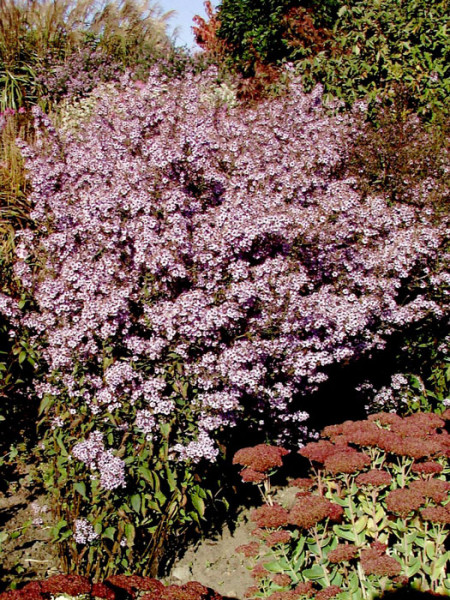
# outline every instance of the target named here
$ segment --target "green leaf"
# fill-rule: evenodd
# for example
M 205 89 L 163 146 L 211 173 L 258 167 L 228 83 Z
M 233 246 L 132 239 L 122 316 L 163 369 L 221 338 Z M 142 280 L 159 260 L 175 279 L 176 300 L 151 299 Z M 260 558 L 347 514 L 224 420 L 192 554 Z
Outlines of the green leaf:
M 421 569 L 421 563 L 420 559 L 417 558 L 411 562 L 409 566 L 406 570 L 406 574 L 408 578 L 410 578 L 417 574 Z
M 309 569 L 303 570 L 302 574 L 308 579 L 311 580 L 316 580 L 320 579 L 324 577 L 324 568 L 319 565 L 315 565 Z
M 264 563 L 264 568 L 270 572 L 273 573 L 283 573 L 285 569 L 282 565 L 280 561 L 271 561 L 273 562 Z
M 167 499 L 165 495 L 159 490 L 156 492 L 155 492 L 154 496 L 158 502 L 160 506 L 162 506 L 166 503 Z
M 141 497 L 139 494 L 135 494 L 130 498 L 131 505 L 134 511 L 139 514 L 141 509 Z
M 112 540 L 110 541 L 115 541 L 115 537 L 116 529 L 115 527 L 109 527 L 107 528 L 106 528 L 102 535 L 103 538 L 106 538 Z
M 52 401 L 53 400 L 51 396 L 45 395 L 44 396 L 40 404 L 39 409 L 38 415 L 41 416 L 42 414 L 48 407 Z
M 127 523 L 125 526 L 125 533 L 129 546 L 132 546 L 134 542 L 135 536 L 135 528 L 131 523 Z
M 356 521 L 355 526 L 355 530 L 357 534 L 359 534 L 364 530 L 366 529 L 367 521 L 368 521 L 368 517 L 367 515 L 363 515 Z
M 431 560 L 435 560 L 434 559 L 436 555 L 435 552 L 435 545 L 434 543 L 430 541 L 426 541 L 425 544 L 425 549 L 427 557 Z
M 167 463 L 166 468 L 166 473 L 167 483 L 169 484 L 169 488 L 172 493 L 177 487 L 177 482 L 173 472 L 172 472 Z
M 99 522 L 98 522 L 94 524 L 94 530 L 97 535 L 100 535 L 102 531 L 102 524 Z
M 350 526 L 339 526 L 335 525 L 332 530 L 340 537 L 346 540 L 351 542 L 355 542 L 356 541 L 355 534 L 351 530 Z
M 439 573 L 450 559 L 450 551 L 449 551 L 445 553 L 434 563 L 433 567 L 435 567 L 433 569 L 435 573 Z
M 153 474 L 147 467 L 141 466 L 138 468 L 138 472 L 142 478 L 153 486 L 154 484 L 154 479 Z
M 332 577 L 330 583 L 332 584 L 330 585 L 335 585 L 339 587 L 341 587 L 343 580 L 342 574 L 340 573 L 338 569 L 336 569 L 336 571 Z
M 200 517 L 204 516 L 205 509 L 205 505 L 203 499 L 197 494 L 192 494 L 191 496 L 191 500 L 194 507 Z
M 168 437 L 171 427 L 169 423 L 162 423 L 160 426 L 160 430 L 163 437 Z
M 84 482 L 76 482 L 73 487 L 74 487 L 74 490 L 78 492 L 84 499 L 87 499 L 86 488 L 86 486 Z

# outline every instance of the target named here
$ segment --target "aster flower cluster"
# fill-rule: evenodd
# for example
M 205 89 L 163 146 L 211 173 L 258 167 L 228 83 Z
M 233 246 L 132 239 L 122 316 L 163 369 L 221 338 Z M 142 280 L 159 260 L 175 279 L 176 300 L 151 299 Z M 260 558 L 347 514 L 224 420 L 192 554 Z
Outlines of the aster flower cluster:
M 257 526 L 253 534 L 258 541 L 236 549 L 256 565 L 254 575 L 258 585 L 249 589 L 248 598 L 260 597 L 279 600 L 297 598 L 298 585 L 310 585 L 307 597 L 320 598 L 372 598 L 387 589 L 394 589 L 408 583 L 425 590 L 448 595 L 450 583 L 446 568 L 450 556 L 446 546 L 450 522 L 450 491 L 446 421 L 450 420 L 450 410 L 440 415 L 429 413 L 416 413 L 404 418 L 392 413 L 379 413 L 364 421 L 350 421 L 326 427 L 322 433 L 325 438 L 308 444 L 298 452 L 309 460 L 315 477 L 302 477 L 291 480 L 290 485 L 299 490 L 290 505 L 266 504 L 254 510 L 250 516 Z M 404 452 L 413 434 L 421 451 Z M 244 448 L 243 456 L 251 455 L 250 448 Z
M 99 472 L 100 484 L 105 490 L 111 490 L 125 486 L 125 466 L 123 460 L 115 456 L 111 450 L 105 450 L 103 443 L 103 435 L 98 431 L 92 432 L 87 440 L 77 443 L 72 449 L 72 455 L 87 465 L 91 470 Z
M 85 545 L 90 543 L 97 538 L 98 538 L 98 534 L 94 530 L 93 526 L 89 522 L 84 519 L 76 519 L 74 525 L 74 538 L 77 544 Z

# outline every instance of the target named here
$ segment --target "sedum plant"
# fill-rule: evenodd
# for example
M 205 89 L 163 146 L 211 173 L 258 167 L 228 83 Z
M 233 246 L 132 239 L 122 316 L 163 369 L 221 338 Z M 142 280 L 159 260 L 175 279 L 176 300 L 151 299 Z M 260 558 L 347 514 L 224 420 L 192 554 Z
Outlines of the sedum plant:
M 433 413 L 418 413 L 402 418 L 394 413 L 374 413 L 365 421 L 349 421 L 324 428 L 320 440 L 309 443 L 298 452 L 310 462 L 310 477 L 293 479 L 290 484 L 299 490 L 292 506 L 284 507 L 271 501 L 253 511 L 252 517 L 258 528 L 252 533 L 258 541 L 239 547 L 239 551 L 252 558 L 256 585 L 248 590 L 247 597 L 280 600 L 311 598 L 371 600 L 390 590 L 407 585 L 414 589 L 449 595 L 450 578 L 446 570 L 450 554 L 446 547 L 450 521 L 448 453 L 450 449 L 450 436 L 445 430 L 445 419 L 450 420 L 450 410 L 440 416 Z M 269 458 L 277 449 L 281 455 L 284 448 L 258 447 L 240 449 L 233 462 L 246 466 L 241 473 L 243 480 L 261 485 L 265 478 L 249 476 L 249 468 L 268 476 Z
M 446 232 L 432 206 L 393 205 L 381 195 L 361 197 L 354 179 L 341 176 L 349 145 L 355 134 L 356 122 L 351 114 L 331 116 L 322 108 L 320 87 L 307 96 L 296 79 L 288 95 L 253 107 L 211 104 L 204 89 L 216 89 L 217 72 L 187 73 L 181 78 L 168 78 L 154 68 L 147 82 L 133 82 L 127 75 L 114 90 L 99 88 L 96 105 L 80 129 L 58 131 L 40 109 L 35 109 L 36 144 L 22 147 L 32 187 L 32 227 L 18 234 L 15 274 L 35 305 L 24 314 L 13 297 L 0 297 L 10 320 L 10 335 L 24 327 L 39 357 L 29 402 L 40 402 L 41 472 L 55 512 L 55 534 L 66 568 L 100 577 L 115 571 L 153 573 L 166 535 L 199 521 L 211 492 L 205 477 L 209 466 L 219 460 L 221 444 L 232 427 L 244 423 L 249 430 L 270 429 L 271 437 L 306 436 L 307 405 L 304 398 L 327 378 L 327 366 L 352 361 L 384 347 L 390 335 L 431 315 L 438 321 L 445 315 L 439 293 L 446 279 L 439 259 Z
M 35 580 L 28 583 L 19 590 L 11 590 L 0 594 L 0 600 L 91 600 L 95 598 L 103 600 L 118 600 L 124 596 L 133 600 L 222 600 L 222 596 L 213 590 L 197 582 L 189 582 L 180 586 L 172 585 L 165 586 L 161 581 L 149 577 L 114 575 L 105 580 L 96 582 L 80 575 L 55 575 L 43 580 Z

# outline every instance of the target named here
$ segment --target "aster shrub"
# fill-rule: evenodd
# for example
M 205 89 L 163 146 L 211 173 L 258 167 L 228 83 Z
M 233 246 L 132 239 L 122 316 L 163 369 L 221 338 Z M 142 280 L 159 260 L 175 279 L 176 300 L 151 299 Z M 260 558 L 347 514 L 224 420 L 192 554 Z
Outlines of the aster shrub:
M 248 597 L 281 600 L 311 598 L 332 598 L 360 600 L 371 600 L 389 590 L 408 585 L 413 589 L 448 595 L 450 591 L 450 578 L 445 570 L 450 554 L 446 547 L 450 524 L 450 491 L 448 458 L 450 450 L 450 436 L 445 428 L 450 415 L 449 409 L 440 416 L 433 413 L 419 413 L 403 418 L 393 413 L 380 412 L 363 421 L 350 421 L 326 427 L 319 441 L 309 443 L 298 452 L 310 461 L 311 477 L 291 480 L 290 484 L 299 490 L 290 506 L 266 504 L 254 510 L 251 517 L 258 527 L 252 534 L 259 540 L 236 549 L 252 560 L 255 585 L 249 590 Z
M 34 147 L 21 144 L 32 187 L 32 225 L 18 234 L 15 274 L 36 307 L 24 314 L 11 296 L 17 327 L 26 328 L 41 358 L 29 400 L 40 400 L 42 469 L 58 522 L 54 532 L 72 569 L 106 575 L 113 569 L 149 571 L 167 532 L 197 519 L 203 512 L 208 490 L 201 488 L 201 475 L 217 458 L 226 430 L 243 421 L 252 430 L 271 428 L 267 435 L 299 438 L 307 433 L 305 397 L 327 379 L 327 366 L 354 360 L 384 346 L 391 334 L 430 315 L 444 318 L 439 292 L 445 281 L 439 259 L 446 233 L 432 206 L 392 205 L 382 195 L 361 197 L 354 179 L 341 176 L 348 146 L 356 131 L 352 115 L 331 116 L 322 109 L 320 88 L 306 96 L 297 80 L 292 81 L 290 94 L 254 107 L 211 103 L 207 91 L 215 88 L 217 72 L 190 73 L 178 78 L 165 77 L 155 68 L 146 82 L 133 82 L 127 75 L 115 88 L 102 90 L 82 127 L 57 130 L 41 111 L 35 108 L 37 139 Z

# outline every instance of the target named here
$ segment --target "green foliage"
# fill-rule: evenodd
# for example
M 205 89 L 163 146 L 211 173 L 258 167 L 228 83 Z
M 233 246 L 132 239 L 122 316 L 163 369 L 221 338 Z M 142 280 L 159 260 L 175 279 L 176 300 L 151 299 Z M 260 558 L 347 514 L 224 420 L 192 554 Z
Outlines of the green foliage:
M 8 114 L 0 134 L 0 292 L 20 300 L 21 308 L 25 308 L 27 300 L 14 276 L 12 265 L 15 254 L 15 232 L 20 229 L 27 223 L 29 208 L 27 197 L 30 187 L 25 175 L 22 157 L 16 143 L 17 137 L 31 141 L 33 134 L 33 129 L 27 114 Z M 28 336 L 24 333 L 11 338 L 9 332 L 11 325 L 6 318 L 0 317 L 0 422 L 0 452 L 4 451 L 10 443 L 18 441 L 14 436 L 14 432 L 26 438 L 34 426 L 32 422 L 30 408 L 26 406 L 25 395 L 26 382 L 36 363 L 36 356 L 29 343 Z
M 303 75 L 305 87 L 310 90 L 318 81 L 324 86 L 326 95 L 343 100 L 348 106 L 358 99 L 367 98 L 372 108 L 381 95 L 391 98 L 396 95 L 396 88 L 400 83 L 407 92 L 410 107 L 428 118 L 447 111 L 450 88 L 449 67 L 448 0 L 429 2 L 425 0 L 361 0 L 317 2 L 313 0 L 225 0 L 219 5 L 217 17 L 220 25 L 216 35 L 223 41 L 224 62 L 248 78 L 256 75 L 258 63 L 278 67 L 286 60 L 295 63 L 298 71 Z
M 300 62 L 297 68 L 304 73 L 305 82 L 310 86 L 321 81 L 327 94 L 342 99 L 349 105 L 359 98 L 367 98 L 373 104 L 380 94 L 394 96 L 396 87 L 401 82 L 409 96 L 410 106 L 428 117 L 433 113 L 447 110 L 450 87 L 449 69 L 448 0 L 439 0 L 432 2 L 425 0 L 353 0 L 340 7 L 333 31 L 333 38 L 328 41 L 324 50 L 311 59 Z

